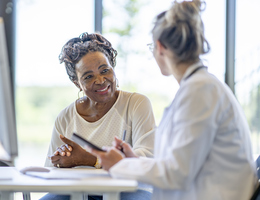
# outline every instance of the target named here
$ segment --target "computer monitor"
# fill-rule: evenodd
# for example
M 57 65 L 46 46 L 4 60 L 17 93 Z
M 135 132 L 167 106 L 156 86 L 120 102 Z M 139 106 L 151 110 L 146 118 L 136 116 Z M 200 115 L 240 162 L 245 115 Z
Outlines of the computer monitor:
M 18 154 L 17 135 L 16 126 L 15 109 L 13 93 L 11 81 L 10 67 L 9 63 L 7 46 L 4 19 L 0 16 L 0 161 L 13 162 L 14 159 Z

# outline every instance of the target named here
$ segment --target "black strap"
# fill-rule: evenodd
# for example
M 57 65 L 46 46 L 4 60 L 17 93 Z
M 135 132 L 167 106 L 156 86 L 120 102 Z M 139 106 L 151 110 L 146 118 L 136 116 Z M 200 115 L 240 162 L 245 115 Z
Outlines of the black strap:
M 189 78 L 195 73 L 199 70 L 203 68 L 207 68 L 205 66 L 201 66 L 197 68 L 192 71 L 185 79 L 186 80 Z

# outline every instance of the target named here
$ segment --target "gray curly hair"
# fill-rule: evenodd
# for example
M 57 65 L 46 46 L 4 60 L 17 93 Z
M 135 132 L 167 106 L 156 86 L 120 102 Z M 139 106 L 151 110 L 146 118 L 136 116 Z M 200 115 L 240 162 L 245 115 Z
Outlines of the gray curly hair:
M 85 32 L 78 37 L 70 39 L 63 47 L 59 56 L 60 63 L 65 63 L 65 67 L 68 75 L 71 81 L 74 82 L 74 81 L 78 81 L 78 76 L 77 78 L 75 66 L 83 56 L 90 52 L 94 52 L 98 51 L 104 53 L 105 55 L 108 59 L 112 67 L 114 68 L 116 64 L 116 60 L 117 52 L 114 48 L 113 50 L 111 43 L 105 38 L 100 34 L 96 33 L 89 34 Z

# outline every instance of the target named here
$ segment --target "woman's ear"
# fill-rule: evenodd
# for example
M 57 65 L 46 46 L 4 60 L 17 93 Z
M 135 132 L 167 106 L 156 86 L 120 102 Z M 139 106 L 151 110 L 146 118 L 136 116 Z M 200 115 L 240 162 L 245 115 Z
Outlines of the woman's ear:
M 80 89 L 81 92 L 82 90 L 80 86 L 77 81 L 73 81 L 73 82 L 76 86 L 77 87 Z

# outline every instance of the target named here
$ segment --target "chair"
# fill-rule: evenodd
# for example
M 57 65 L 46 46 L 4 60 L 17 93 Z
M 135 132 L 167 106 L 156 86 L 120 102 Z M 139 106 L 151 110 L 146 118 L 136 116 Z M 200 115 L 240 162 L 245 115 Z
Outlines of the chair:
M 260 200 L 260 157 L 259 155 L 256 161 L 257 174 L 259 181 L 259 182 L 258 186 L 250 200 Z

